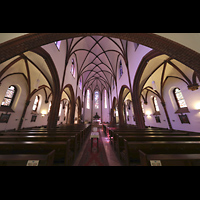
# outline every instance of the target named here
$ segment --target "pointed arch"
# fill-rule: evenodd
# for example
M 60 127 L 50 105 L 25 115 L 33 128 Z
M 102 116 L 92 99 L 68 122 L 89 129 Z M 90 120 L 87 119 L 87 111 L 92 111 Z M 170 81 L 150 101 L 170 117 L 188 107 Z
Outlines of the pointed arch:
M 65 85 L 61 92 L 62 95 L 62 92 L 66 92 L 66 93 L 68 96 L 70 100 L 69 105 L 69 115 L 68 122 L 69 124 L 73 124 L 74 123 L 75 107 L 75 102 L 76 104 L 74 92 L 73 88 L 71 84 L 66 84 L 68 85 Z
M 123 111 L 124 99 L 126 95 L 124 92 L 125 92 L 125 89 L 128 89 L 129 93 L 128 91 L 129 94 L 130 90 L 128 86 L 124 85 L 123 84 L 120 90 L 119 97 L 118 107 L 119 117 L 120 126 L 121 125 L 123 125 L 125 123 L 123 115 Z
M 57 124 L 57 118 L 59 110 L 61 96 L 60 87 L 60 83 L 58 74 L 54 63 L 51 57 L 48 52 L 43 49 L 42 47 L 37 47 L 39 48 L 32 49 L 31 51 L 41 56 L 45 61 L 48 67 L 51 74 L 52 80 L 51 79 L 52 99 L 52 105 L 55 105 L 51 107 L 50 114 L 48 118 L 47 128 L 55 128 Z
M 136 72 L 135 77 L 133 84 L 133 88 L 132 95 L 133 108 L 136 121 L 136 126 L 141 129 L 145 128 L 145 126 L 143 114 L 141 106 L 140 97 L 140 90 L 139 92 L 140 81 L 143 73 L 149 61 L 154 58 L 160 55 L 162 55 L 163 54 L 155 50 L 152 50 L 143 57 L 138 67 Z

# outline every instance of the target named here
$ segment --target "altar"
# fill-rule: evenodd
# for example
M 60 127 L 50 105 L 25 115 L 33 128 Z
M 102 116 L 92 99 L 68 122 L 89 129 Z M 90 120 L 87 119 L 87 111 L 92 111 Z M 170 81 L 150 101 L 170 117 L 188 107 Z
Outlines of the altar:
M 93 115 L 93 119 L 92 123 L 95 125 L 99 125 L 101 122 L 101 118 L 97 113 L 97 111 L 94 117 Z

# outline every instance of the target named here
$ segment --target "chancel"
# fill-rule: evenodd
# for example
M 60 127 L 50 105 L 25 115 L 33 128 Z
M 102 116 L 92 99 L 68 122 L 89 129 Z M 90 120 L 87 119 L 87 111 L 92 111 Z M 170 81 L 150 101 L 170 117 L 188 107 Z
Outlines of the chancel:
M 93 118 L 95 119 L 99 119 L 100 117 L 97 113 L 97 111 L 95 115 Z
M 121 166 L 125 165 L 130 166 L 200 165 L 200 127 L 199 123 L 200 117 L 200 94 L 199 90 L 200 82 L 200 33 L 0 33 L 0 165 L 17 165 L 24 166 L 32 164 L 51 166 Z

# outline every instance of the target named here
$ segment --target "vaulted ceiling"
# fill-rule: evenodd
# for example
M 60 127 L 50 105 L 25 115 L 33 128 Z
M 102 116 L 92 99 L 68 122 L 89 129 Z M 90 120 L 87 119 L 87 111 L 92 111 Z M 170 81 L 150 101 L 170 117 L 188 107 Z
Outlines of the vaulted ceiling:
M 96 90 L 102 91 L 103 89 L 110 90 L 113 79 L 116 80 L 116 73 L 118 64 L 120 59 L 125 61 L 126 57 L 127 45 L 128 41 L 123 40 L 119 39 L 101 36 L 88 36 L 86 37 L 78 37 L 70 39 L 67 39 L 68 62 L 70 62 L 69 58 L 74 55 L 76 61 L 76 65 L 78 73 L 78 80 L 82 75 L 83 89 L 85 86 L 85 90 L 89 89 L 93 92 Z

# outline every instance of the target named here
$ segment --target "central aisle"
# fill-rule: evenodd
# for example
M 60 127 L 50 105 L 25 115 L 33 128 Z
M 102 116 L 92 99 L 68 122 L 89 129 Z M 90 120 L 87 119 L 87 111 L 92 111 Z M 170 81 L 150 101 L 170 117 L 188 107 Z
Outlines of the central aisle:
M 101 127 L 96 130 L 100 133 L 100 137 L 98 143 L 98 152 L 97 149 L 97 140 L 95 139 L 93 139 L 93 146 L 91 150 L 91 146 L 90 133 L 86 140 L 85 143 L 80 151 L 78 156 L 73 166 L 121 166 L 121 165 L 112 148 L 109 141 L 109 137 L 105 136 Z

